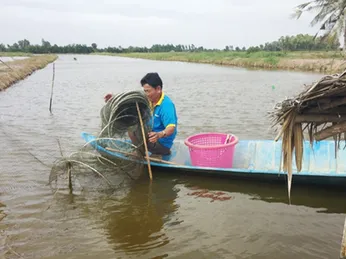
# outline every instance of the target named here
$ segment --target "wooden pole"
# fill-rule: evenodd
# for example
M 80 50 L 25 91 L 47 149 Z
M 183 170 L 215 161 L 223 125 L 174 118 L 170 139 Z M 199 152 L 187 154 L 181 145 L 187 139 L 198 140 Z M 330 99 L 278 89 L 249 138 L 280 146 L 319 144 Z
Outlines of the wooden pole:
M 55 63 L 53 63 L 53 72 L 52 85 L 51 92 L 50 103 L 49 110 L 51 114 L 52 112 L 51 108 L 52 104 L 53 92 L 54 81 L 55 75 Z
M 72 194 L 73 190 L 72 182 L 72 178 L 71 174 L 72 166 L 70 162 L 69 161 L 67 165 L 68 169 L 67 168 L 68 172 L 67 170 L 68 178 L 68 183 L 70 194 Z
M 139 107 L 138 102 L 136 102 L 136 105 L 139 118 L 141 127 L 142 135 L 145 149 L 146 157 L 148 168 L 150 180 L 152 180 L 152 174 L 150 162 L 147 146 L 146 138 L 145 136 L 144 127 L 142 119 L 141 114 Z
M 334 136 L 341 133 L 346 132 L 346 122 L 341 122 L 343 123 L 335 124 L 320 131 L 315 133 L 314 136 L 314 138 L 318 141 L 326 139 L 326 138 Z
M 13 71 L 13 69 L 8 65 L 0 59 L 0 62 L 3 64 L 11 70 Z

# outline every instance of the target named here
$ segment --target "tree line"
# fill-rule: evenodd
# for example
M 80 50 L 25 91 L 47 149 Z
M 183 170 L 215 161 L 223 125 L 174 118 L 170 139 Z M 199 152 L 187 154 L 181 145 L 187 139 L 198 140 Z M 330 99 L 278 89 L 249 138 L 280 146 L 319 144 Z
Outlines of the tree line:
M 259 46 L 250 47 L 247 51 L 257 51 L 261 50 L 266 51 L 301 51 L 322 50 L 336 50 L 340 49 L 340 44 L 339 39 L 335 36 L 327 38 L 323 37 L 324 36 L 316 37 L 306 34 L 299 34 L 294 36 L 284 36 L 280 37 L 277 41 L 269 42 Z
M 145 52 L 197 52 L 220 51 L 244 51 L 248 52 L 265 51 L 302 51 L 325 50 L 338 50 L 340 46 L 339 40 L 335 37 L 330 37 L 326 40 L 321 37 L 316 37 L 306 34 L 299 34 L 292 36 L 281 36 L 278 40 L 259 45 L 260 46 L 252 46 L 248 48 L 230 45 L 226 46 L 222 49 L 209 49 L 202 46 L 196 46 L 193 44 L 187 45 L 177 44 L 179 45 L 169 44 L 155 44 L 150 47 L 145 47 L 131 46 L 124 48 L 120 46 L 114 47 L 98 48 L 97 44 L 93 43 L 89 46 L 85 44 L 71 44 L 64 46 L 59 46 L 43 39 L 42 40 L 40 45 L 36 44 L 31 44 L 29 40 L 25 39 L 12 44 L 0 44 L 0 52 L 24 52 L 37 54 L 50 53 L 66 53 L 87 54 L 97 52 L 122 53 Z

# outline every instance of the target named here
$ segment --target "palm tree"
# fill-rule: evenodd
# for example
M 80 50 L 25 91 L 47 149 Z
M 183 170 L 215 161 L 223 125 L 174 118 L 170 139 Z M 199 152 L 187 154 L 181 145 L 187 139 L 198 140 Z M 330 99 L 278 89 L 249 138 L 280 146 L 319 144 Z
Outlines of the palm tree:
M 303 12 L 318 11 L 317 15 L 314 18 L 311 22 L 311 27 L 318 23 L 322 23 L 321 27 L 314 37 L 316 37 L 319 31 L 326 31 L 322 39 L 340 37 L 342 34 L 344 38 L 344 45 L 343 49 L 346 50 L 346 23 L 345 19 L 346 5 L 346 0 L 314 0 L 297 6 L 296 12 L 293 16 L 299 19 Z

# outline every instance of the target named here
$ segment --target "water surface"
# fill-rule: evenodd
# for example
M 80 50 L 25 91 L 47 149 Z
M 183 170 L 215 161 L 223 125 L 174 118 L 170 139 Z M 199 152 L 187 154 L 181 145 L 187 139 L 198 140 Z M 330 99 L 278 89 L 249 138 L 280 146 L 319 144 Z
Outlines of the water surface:
M 61 55 L 56 63 L 53 105 L 53 116 L 48 112 L 52 75 L 52 64 L 28 77 L 0 94 L 0 200 L 5 206 L 0 208 L 7 216 L 0 222 L 0 258 L 16 258 L 20 255 L 26 258 L 243 258 L 338 258 L 346 207 L 343 191 L 293 186 L 291 206 L 287 204 L 286 186 L 217 178 L 193 176 L 155 170 L 152 185 L 145 176 L 135 182 L 128 180 L 124 174 L 114 170 L 112 180 L 123 184 L 113 192 L 96 174 L 80 171 L 73 196 L 66 191 L 66 185 L 57 193 L 47 184 L 52 164 L 61 157 L 57 142 L 58 138 L 64 155 L 76 151 L 84 144 L 80 136 L 80 131 L 97 132 L 100 126 L 99 112 L 103 104 L 103 96 L 109 92 L 117 93 L 127 90 L 140 89 L 139 81 L 146 72 L 158 71 L 163 78 L 165 91 L 175 102 L 179 118 L 179 140 L 202 131 L 232 132 L 242 139 L 270 139 L 274 137 L 267 114 L 276 103 L 301 91 L 302 86 L 320 78 L 319 74 L 278 71 L 264 71 L 177 62 L 163 62 L 103 56 L 78 56 L 76 62 L 71 55 Z M 222 201 L 214 201 L 191 194 L 202 189 L 211 192 L 223 192 L 232 199 Z

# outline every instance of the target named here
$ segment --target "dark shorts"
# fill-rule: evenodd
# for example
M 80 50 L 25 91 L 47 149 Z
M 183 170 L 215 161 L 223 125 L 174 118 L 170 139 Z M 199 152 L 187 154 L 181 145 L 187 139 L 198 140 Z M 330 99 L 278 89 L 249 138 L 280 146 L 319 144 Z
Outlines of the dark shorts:
M 158 142 L 155 143 L 147 142 L 148 151 L 152 153 L 152 154 L 159 155 L 169 155 L 170 153 L 170 149 L 164 146 Z

